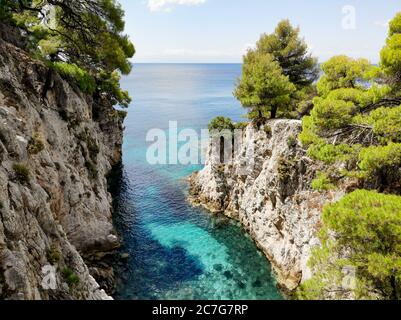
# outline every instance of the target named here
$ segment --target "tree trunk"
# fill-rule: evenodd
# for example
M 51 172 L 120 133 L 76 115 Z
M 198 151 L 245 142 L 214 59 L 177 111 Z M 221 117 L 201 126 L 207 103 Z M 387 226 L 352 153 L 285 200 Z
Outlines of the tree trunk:
M 260 121 L 263 117 L 263 114 L 261 110 L 259 108 L 258 113 L 258 117 Z
M 393 275 L 392 275 L 390 280 L 392 289 L 392 300 L 399 300 L 401 298 L 399 292 L 398 292 L 399 290 L 398 289 L 396 277 Z
M 277 111 L 278 108 L 276 107 L 272 107 L 271 112 L 271 119 L 276 119 Z
M 221 136 L 220 139 L 220 164 L 224 164 L 225 162 L 225 138 Z

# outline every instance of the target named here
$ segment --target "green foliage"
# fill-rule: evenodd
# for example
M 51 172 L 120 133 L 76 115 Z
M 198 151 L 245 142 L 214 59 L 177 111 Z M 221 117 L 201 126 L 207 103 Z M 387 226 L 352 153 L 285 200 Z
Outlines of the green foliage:
M 55 264 L 59 262 L 60 262 L 62 256 L 60 251 L 57 247 L 53 246 L 51 246 L 47 251 L 47 258 L 50 263 L 54 265 Z
M 337 145 L 322 143 L 324 144 L 313 144 L 308 150 L 308 155 L 314 159 L 321 161 L 328 165 L 334 164 L 338 162 L 346 162 L 352 160 L 353 158 L 357 158 L 359 152 L 361 147 L 360 145 L 355 145 L 341 144 Z
M 314 99 L 314 104 L 315 106 L 311 113 L 312 120 L 318 131 L 319 132 L 334 129 L 338 129 L 350 124 L 355 113 L 355 105 L 351 102 L 347 102 L 343 100 L 339 100 L 323 99 L 318 97 Z
M 296 137 L 292 136 L 288 137 L 287 141 L 287 145 L 289 148 L 293 148 L 297 145 L 297 141 Z
M 209 129 L 209 131 L 216 131 L 220 132 L 224 130 L 227 130 L 232 131 L 235 129 L 235 125 L 234 124 L 230 118 L 226 118 L 221 116 L 214 118 L 210 123 L 208 127 Z
M 111 98 L 113 103 L 118 103 L 126 107 L 130 100 L 128 93 L 120 89 L 118 73 L 127 74 L 131 71 L 131 64 L 128 60 L 135 54 L 135 48 L 128 38 L 123 32 L 124 28 L 124 12 L 116 0 L 85 0 L 81 1 L 59 0 L 29 1 L 1 0 L 7 9 L 0 11 L 0 15 L 6 14 L 12 17 L 13 23 L 22 30 L 28 41 L 28 48 L 32 54 L 52 63 L 56 69 L 66 76 L 76 80 L 80 88 L 85 92 L 92 93 L 96 90 L 101 94 L 106 94 Z
M 4 21 L 10 17 L 9 6 L 9 0 L 0 0 L 0 21 Z
M 360 59 L 356 60 L 352 58 L 342 55 L 331 58 L 321 66 L 324 73 L 317 85 L 318 92 L 320 96 L 325 97 L 333 90 L 343 88 L 361 88 L 364 86 L 359 81 L 366 81 L 370 80 L 376 69 L 375 67 L 371 65 L 369 61 L 365 59 Z
M 342 171 L 347 176 L 351 175 L 348 169 L 352 170 L 352 176 L 367 181 L 372 178 L 371 171 L 366 172 L 358 165 L 358 159 L 364 166 L 368 151 L 374 151 L 369 148 L 370 144 L 381 145 L 385 146 L 390 143 L 401 143 L 401 107 L 391 108 L 386 105 L 386 100 L 391 100 L 395 88 L 388 84 L 383 84 L 382 79 L 383 75 L 380 68 L 373 66 L 365 59 L 355 59 L 341 55 L 332 58 L 322 65 L 323 75 L 317 85 L 318 96 L 313 99 L 313 109 L 310 116 L 303 119 L 303 130 L 299 137 L 303 145 L 309 148 L 308 155 L 329 165 L 343 163 L 347 169 Z M 392 171 L 387 165 L 398 164 L 382 159 L 387 171 Z
M 389 32 L 386 44 L 381 52 L 381 65 L 385 73 L 391 78 L 393 83 L 399 86 L 401 83 L 401 19 L 401 13 L 398 13 L 390 23 L 389 26 Z
M 13 165 L 13 169 L 17 180 L 22 184 L 29 184 L 30 182 L 30 172 L 28 168 L 23 164 L 19 164 L 17 163 Z
M 248 122 L 237 122 L 239 123 L 235 123 L 234 126 L 236 130 L 245 130 L 246 128 L 249 124 Z
M 249 51 L 244 60 L 242 75 L 242 79 L 238 83 L 234 94 L 243 106 L 257 112 L 256 119 L 264 117 L 266 112 L 271 112 L 271 119 L 276 117 L 277 111 L 288 109 L 291 105 L 291 95 L 296 91 L 296 87 L 289 80 L 288 76 L 283 75 L 282 70 L 278 62 L 275 61 L 273 56 L 268 54 L 264 55 Z
M 335 188 L 336 187 L 332 184 L 331 180 L 326 173 L 322 173 L 320 171 L 317 175 L 317 178 L 313 180 L 312 184 L 312 188 L 315 190 L 320 191 L 327 191 Z
M 380 108 L 374 111 L 370 114 L 370 118 L 366 122 L 373 124 L 373 131 L 382 143 L 397 142 L 401 142 L 401 106 L 396 108 Z
M 323 220 L 324 227 L 320 233 L 320 237 L 323 247 L 314 250 L 310 264 L 315 273 L 314 277 L 302 285 L 298 293 L 298 297 L 304 299 L 321 299 L 328 298 L 327 294 L 331 294 L 330 299 L 339 294 L 350 293 L 355 299 L 374 299 L 378 298 L 399 300 L 401 296 L 401 197 L 381 194 L 373 191 L 359 190 L 348 195 L 337 203 L 324 207 Z M 356 280 L 355 287 L 345 288 L 341 285 L 344 279 L 343 268 L 348 266 L 356 269 Z
M 79 284 L 80 280 L 80 278 L 69 268 L 67 267 L 63 269 L 62 273 L 64 278 L 69 286 L 69 287 L 73 287 Z
M 290 82 L 297 86 L 298 89 L 309 86 L 319 77 L 319 69 L 317 63 L 317 59 L 308 54 L 308 48 L 306 43 L 300 36 L 300 29 L 292 26 L 288 20 L 283 20 L 278 25 L 273 34 L 263 34 L 257 44 L 256 52 L 263 55 L 272 55 L 275 61 L 279 63 L 284 75 L 289 77 Z
M 398 170 L 401 166 L 401 144 L 391 143 L 385 146 L 371 146 L 362 150 L 359 155 L 359 167 L 365 177 L 371 177 L 378 174 L 384 170 Z
M 238 83 L 234 94 L 243 106 L 250 109 L 249 118 L 252 119 L 262 120 L 270 114 L 270 118 L 275 118 L 278 112 L 280 116 L 292 118 L 297 116 L 296 110 L 297 105 L 310 98 L 311 86 L 314 81 L 318 78 L 319 70 L 317 64 L 317 60 L 310 55 L 305 41 L 299 37 L 300 30 L 292 26 L 288 20 L 283 20 L 278 25 L 274 33 L 270 34 L 263 34 L 257 44 L 256 49 L 248 51 L 244 58 L 242 77 Z
M 110 73 L 101 72 L 99 75 L 99 87 L 100 91 L 108 95 L 109 99 L 111 100 L 113 104 L 118 104 L 123 107 L 128 107 L 132 100 L 129 95 L 128 91 L 122 90 L 120 85 L 120 81 L 121 75 L 116 71 Z
M 123 121 L 125 120 L 128 115 L 127 111 L 123 110 L 116 110 L 118 117 Z
M 311 116 L 304 116 L 302 120 L 303 131 L 301 133 L 298 138 L 304 146 L 308 147 L 314 144 L 319 145 L 323 144 L 325 143 L 324 139 L 320 138 L 315 127 L 313 120 Z
M 266 135 L 270 137 L 272 134 L 272 130 L 271 126 L 267 125 L 266 124 L 263 128 L 263 130 L 266 134 Z
M 95 80 L 92 76 L 90 76 L 88 72 L 79 67 L 75 64 L 71 64 L 63 62 L 55 62 L 52 67 L 62 75 L 74 81 L 79 87 L 82 91 L 90 94 L 94 93 L 96 89 L 96 85 Z
M 45 146 L 44 143 L 39 134 L 36 133 L 30 140 L 28 144 L 27 149 L 28 153 L 32 155 L 35 155 L 39 153 L 44 150 Z
M 401 32 L 401 12 L 398 12 L 395 17 L 390 21 L 389 26 L 389 36 L 395 35 L 396 34 L 400 34 Z

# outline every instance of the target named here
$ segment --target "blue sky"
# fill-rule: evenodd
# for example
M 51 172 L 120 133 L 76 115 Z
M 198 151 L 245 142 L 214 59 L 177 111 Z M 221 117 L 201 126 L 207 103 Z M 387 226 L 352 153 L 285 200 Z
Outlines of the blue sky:
M 224 63 L 241 62 L 241 58 L 248 47 L 254 44 L 262 33 L 271 33 L 281 19 L 289 18 L 292 23 L 301 27 L 301 31 L 314 55 L 318 56 L 321 62 L 336 54 L 345 54 L 355 57 L 366 57 L 374 63 L 378 62 L 380 49 L 384 44 L 387 32 L 387 23 L 401 8 L 401 2 L 390 0 L 243 0 L 119 0 L 126 12 L 126 30 L 135 44 L 137 51 L 134 62 L 208 62 Z

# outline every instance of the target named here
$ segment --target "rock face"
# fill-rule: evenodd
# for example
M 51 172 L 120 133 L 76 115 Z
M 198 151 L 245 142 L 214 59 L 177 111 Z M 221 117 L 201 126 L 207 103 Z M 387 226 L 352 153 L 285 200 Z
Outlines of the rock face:
M 41 63 L 32 59 L 23 50 L 0 38 L 0 299 L 106 299 L 110 298 L 90 274 L 86 261 L 95 256 L 101 256 L 120 245 L 111 221 L 111 197 L 107 190 L 106 176 L 114 165 L 121 160 L 122 122 L 118 114 L 106 100 L 101 97 L 94 99 L 85 95 L 78 89 Z
M 192 175 L 190 179 L 190 200 L 196 205 L 202 205 L 214 212 L 221 212 L 232 218 L 240 221 L 272 264 L 277 276 L 279 284 L 285 289 L 291 291 L 297 288 L 300 283 L 311 276 L 307 263 L 309 259 L 311 248 L 320 244 L 316 234 L 320 227 L 322 207 L 328 202 L 337 200 L 343 196 L 343 192 L 331 193 L 320 193 L 312 190 L 311 183 L 319 169 L 318 165 L 309 159 L 297 139 L 302 129 L 301 122 L 296 120 L 272 120 L 259 130 L 250 124 L 243 133 L 242 141 L 235 150 L 232 161 L 224 165 L 220 164 L 220 151 L 211 144 L 208 153 L 208 159 L 203 170 Z

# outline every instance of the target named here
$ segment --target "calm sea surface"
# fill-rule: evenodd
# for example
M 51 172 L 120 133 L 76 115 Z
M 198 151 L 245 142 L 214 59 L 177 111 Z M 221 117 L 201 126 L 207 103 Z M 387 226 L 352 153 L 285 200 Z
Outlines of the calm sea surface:
M 234 299 L 281 299 L 269 263 L 238 224 L 222 216 L 214 216 L 202 209 L 191 207 L 186 200 L 188 187 L 186 177 L 202 166 L 184 166 L 178 165 L 150 166 L 146 160 L 146 151 L 150 144 L 145 141 L 148 130 L 155 128 L 168 129 L 169 121 L 178 121 L 179 129 L 191 128 L 198 130 L 206 128 L 209 120 L 219 115 L 229 116 L 235 121 L 241 121 L 244 111 L 232 95 L 235 82 L 241 71 L 241 65 L 144 64 L 135 66 L 132 75 L 124 79 L 123 86 L 128 89 L 134 100 L 125 123 L 124 157 L 121 177 L 113 183 L 112 188 L 115 195 L 115 223 L 124 240 L 124 245 L 120 252 L 130 254 L 126 267 L 117 267 L 117 276 L 121 279 L 117 299 Z

